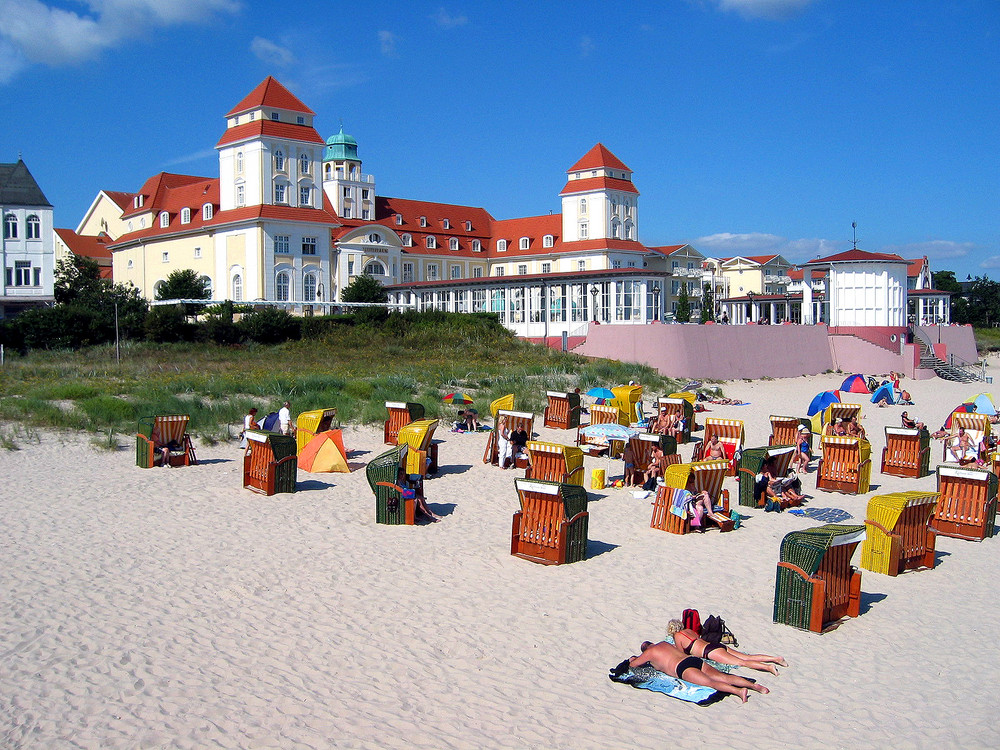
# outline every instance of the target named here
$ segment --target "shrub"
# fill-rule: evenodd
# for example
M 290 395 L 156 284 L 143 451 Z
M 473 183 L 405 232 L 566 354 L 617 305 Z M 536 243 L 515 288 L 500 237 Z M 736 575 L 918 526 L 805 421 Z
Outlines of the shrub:
M 159 306 L 152 308 L 146 318 L 145 325 L 146 338 L 151 341 L 159 343 L 166 343 L 192 340 L 196 337 L 197 327 L 187 321 L 182 307 L 178 305 L 170 305 L 168 306 Z
M 28 310 L 17 316 L 11 325 L 16 332 L 14 338 L 21 348 L 30 349 L 71 349 L 86 346 L 103 340 L 102 336 L 95 336 L 95 330 L 98 326 L 97 316 L 93 311 L 74 305 L 58 305 L 53 307 Z
M 368 326 L 381 326 L 386 322 L 389 316 L 389 312 L 386 308 L 378 307 L 363 307 L 357 309 L 354 314 L 354 318 L 358 324 Z
M 268 345 L 282 343 L 286 341 L 299 339 L 301 331 L 299 321 L 293 317 L 286 311 L 270 307 L 265 307 L 245 315 L 237 324 L 240 331 L 245 338 L 256 343 Z

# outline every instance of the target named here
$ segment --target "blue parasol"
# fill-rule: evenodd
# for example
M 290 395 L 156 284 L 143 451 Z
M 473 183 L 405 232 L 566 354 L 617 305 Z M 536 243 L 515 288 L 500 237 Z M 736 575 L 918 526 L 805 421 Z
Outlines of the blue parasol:
M 612 399 L 616 397 L 614 393 L 610 389 L 602 387 L 594 387 L 586 392 L 586 395 L 594 398 L 603 400 Z

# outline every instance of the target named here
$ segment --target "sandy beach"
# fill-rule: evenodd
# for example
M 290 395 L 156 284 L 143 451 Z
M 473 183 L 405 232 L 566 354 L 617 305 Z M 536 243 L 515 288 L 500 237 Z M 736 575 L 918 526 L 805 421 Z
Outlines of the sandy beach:
M 198 447 L 198 467 L 139 470 L 129 440 L 116 453 L 94 450 L 87 436 L 42 433 L 40 442 L 0 453 L 0 470 L 7 479 L 0 506 L 4 542 L 0 546 L 0 748 L 437 748 L 808 747 L 869 748 L 994 747 L 997 743 L 995 698 L 989 685 L 1000 661 L 988 641 L 1000 610 L 991 589 L 1000 569 L 997 539 L 977 543 L 938 537 L 938 568 L 891 577 L 863 571 L 862 615 L 821 636 L 771 622 L 778 543 L 787 532 L 819 524 L 811 518 L 743 509 L 746 520 L 738 531 L 677 536 L 649 529 L 651 505 L 622 488 L 591 492 L 588 559 L 568 566 L 540 566 L 509 555 L 515 475 L 481 463 L 486 434 L 452 434 L 439 428 L 441 471 L 424 487 L 431 507 L 446 518 L 438 524 L 398 527 L 375 525 L 373 496 L 361 468 L 350 474 L 299 474 L 298 493 L 264 497 L 242 489 L 242 456 L 236 444 Z M 773 692 L 701 707 L 608 681 L 608 670 L 649 639 L 658 641 L 686 606 L 724 617 L 746 651 L 781 654 L 791 665 L 776 677 L 749 672 Z M 843 509 L 861 524 L 871 494 L 935 487 L 935 476 L 905 480 L 879 473 L 885 426 L 898 426 L 903 407 L 935 430 L 954 406 L 991 386 L 934 381 L 902 381 L 917 405 L 877 409 L 859 394 L 875 466 L 870 495 L 849 496 L 815 491 L 815 470 L 803 479 L 809 507 Z M 723 384 L 727 396 L 751 402 L 743 406 L 712 406 L 706 415 L 744 419 L 749 447 L 767 444 L 769 414 L 803 415 L 816 392 L 838 388 L 847 373 Z M 347 428 L 344 440 L 358 466 L 384 451 L 380 429 Z M 544 429 L 538 414 L 535 432 L 543 439 L 572 443 L 573 432 Z M 587 458 L 587 477 L 595 466 L 620 476 L 622 462 Z M 933 443 L 932 468 L 941 460 L 941 443 Z M 738 484 L 726 480 L 735 507 Z

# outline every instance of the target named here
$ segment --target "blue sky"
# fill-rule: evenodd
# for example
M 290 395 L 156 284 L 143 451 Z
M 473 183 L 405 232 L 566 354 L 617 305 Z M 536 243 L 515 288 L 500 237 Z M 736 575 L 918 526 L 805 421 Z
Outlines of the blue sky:
M 75 227 L 100 188 L 133 191 L 159 170 L 217 177 L 214 146 L 225 126 L 223 114 L 265 77 L 273 74 L 317 113 L 316 128 L 325 137 L 343 128 L 358 139 L 361 157 L 383 195 L 483 206 L 500 219 L 557 211 L 566 170 L 596 142 L 602 142 L 634 170 L 639 191 L 639 239 L 648 245 L 690 243 L 709 256 L 779 252 L 795 263 L 851 247 L 852 221 L 857 221 L 859 248 L 931 259 L 932 269 L 1000 278 L 1000 0 L 663 0 L 656 2 L 353 3 L 228 0 L 88 0 L 84 2 L 0 1 L 0 85 L 6 106 L 0 133 L 0 161 L 15 161 L 19 151 L 55 208 L 57 226 Z

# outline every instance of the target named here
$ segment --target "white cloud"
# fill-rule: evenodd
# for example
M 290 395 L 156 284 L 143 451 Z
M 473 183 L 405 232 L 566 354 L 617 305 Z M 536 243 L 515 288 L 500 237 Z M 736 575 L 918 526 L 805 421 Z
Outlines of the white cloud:
M 696 239 L 690 243 L 706 255 L 717 257 L 742 256 L 753 256 L 779 254 L 791 262 L 803 262 L 839 252 L 843 248 L 836 242 L 815 238 L 805 238 L 793 240 L 777 235 L 765 233 L 717 233 Z
M 965 257 L 975 250 L 975 245 L 970 242 L 959 242 L 943 240 L 934 240 L 925 242 L 899 245 L 889 245 L 882 248 L 880 252 L 894 253 L 906 258 L 918 258 L 925 255 L 930 259 L 942 260 Z
M 251 43 L 250 49 L 255 56 L 267 65 L 272 65 L 282 67 L 286 67 L 295 62 L 295 57 L 292 51 L 269 40 L 261 37 L 254 37 Z
M 587 36 L 583 36 L 580 40 L 580 49 L 581 55 L 585 57 L 590 55 L 595 50 L 595 45 L 591 37 Z
M 788 18 L 798 13 L 815 1 L 813 0 L 714 0 L 722 11 L 734 11 L 746 18 L 762 18 L 772 20 L 779 20 Z
M 204 149 L 166 161 L 163 166 L 168 167 L 192 162 L 210 158 L 217 158 L 217 151 L 213 148 L 208 149 Z
M 379 30 L 378 35 L 381 53 L 385 56 L 392 57 L 396 55 L 396 45 L 398 37 L 393 32 L 386 30 Z
M 463 14 L 453 15 L 444 8 L 442 6 L 431 18 L 436 22 L 439 27 L 448 29 L 466 25 L 468 22 L 468 17 Z
M 992 256 L 985 259 L 981 262 L 980 267 L 984 269 L 995 269 L 1000 268 L 1000 256 Z
M 94 57 L 125 39 L 138 37 L 157 27 L 203 21 L 209 12 L 235 12 L 241 6 L 235 0 L 90 0 L 85 3 L 90 12 L 80 14 L 34 0 L 0 0 L 0 70 L 0 79 L 11 76 L 20 68 L 32 62 L 52 66 L 76 64 Z

